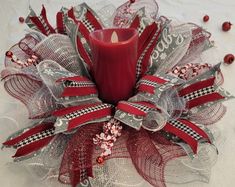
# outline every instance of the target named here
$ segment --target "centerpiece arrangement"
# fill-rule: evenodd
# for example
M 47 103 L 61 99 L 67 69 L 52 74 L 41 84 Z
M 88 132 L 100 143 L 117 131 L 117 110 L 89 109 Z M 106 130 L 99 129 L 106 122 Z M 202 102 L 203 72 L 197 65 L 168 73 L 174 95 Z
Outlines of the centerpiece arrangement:
M 149 0 L 143 5 L 139 0 L 127 2 L 118 8 L 111 17 L 102 16 L 108 19 L 103 20 L 89 7 L 84 3 L 70 9 L 63 8 L 56 14 L 57 28 L 52 27 L 48 21 L 44 6 L 39 16 L 31 9 L 29 15 L 25 21 L 31 29 L 24 38 L 6 52 L 5 67 L 1 74 L 5 89 L 12 96 L 20 100 L 27 107 L 32 124 L 28 127 L 19 131 L 12 135 L 3 143 L 4 147 L 12 147 L 16 149 L 14 161 L 30 164 L 36 173 L 43 173 L 44 180 L 55 179 L 61 183 L 73 186 L 137 186 L 138 175 L 151 185 L 157 187 L 165 186 L 167 182 L 184 183 L 196 180 L 206 181 L 209 170 L 215 162 L 218 153 L 214 143 L 214 139 L 209 127 L 223 116 L 226 110 L 222 102 L 234 97 L 221 87 L 223 76 L 220 70 L 220 64 L 212 65 L 197 61 L 202 53 L 213 46 L 208 32 L 193 23 L 175 24 L 165 16 L 158 16 L 158 7 L 155 1 Z M 120 170 L 119 165 L 129 165 L 136 173 L 129 173 L 126 169 Z M 146 186 L 139 182 L 139 186 Z

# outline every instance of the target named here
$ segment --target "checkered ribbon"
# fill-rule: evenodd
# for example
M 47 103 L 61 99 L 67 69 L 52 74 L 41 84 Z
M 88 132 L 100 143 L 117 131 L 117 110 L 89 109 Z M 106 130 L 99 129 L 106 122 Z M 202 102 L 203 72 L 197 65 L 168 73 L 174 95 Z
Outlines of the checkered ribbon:
M 89 33 L 94 31 L 95 29 L 95 27 L 91 24 L 89 20 L 85 18 L 86 19 L 84 19 L 81 21 L 88 31 Z
M 136 69 L 136 74 L 137 80 L 146 72 L 148 65 L 148 61 L 151 54 L 156 44 L 158 38 L 160 34 L 161 29 L 159 24 L 155 22 L 154 22 L 150 24 L 144 24 L 143 18 L 137 14 L 130 25 L 130 28 L 136 28 L 139 34 L 138 54 L 138 59 Z
M 17 149 L 17 150 L 14 156 L 12 157 L 21 157 L 29 154 L 40 149 L 41 148 L 45 146 L 52 140 L 55 135 L 55 129 L 53 124 L 51 123 L 41 123 L 43 124 L 38 124 L 32 128 L 28 128 L 21 131 L 22 132 L 17 133 L 18 135 L 14 137 L 11 138 L 2 144 L 5 146 L 11 146 Z
M 56 133 L 65 131 L 69 131 L 82 125 L 84 125 L 88 123 L 91 123 L 96 120 L 101 120 L 99 119 L 105 118 L 105 119 L 111 116 L 112 109 L 112 105 L 111 104 L 97 103 L 91 103 L 93 104 L 89 104 L 76 106 L 69 107 L 55 111 L 53 115 L 57 117 L 57 120 L 55 124 L 56 129 Z
M 140 19 L 141 21 L 141 17 L 137 14 L 136 15 L 131 24 L 130 23 L 130 28 L 133 28 L 137 30 L 139 35 L 140 36 L 143 32 L 147 25 L 145 25 L 141 24 Z
M 215 92 L 214 86 L 210 86 L 203 88 L 190 93 L 182 97 L 188 101 L 195 99 L 199 97 L 204 96 L 208 94 L 210 94 L 214 92 Z
M 74 76 L 76 77 L 71 77 L 63 78 L 56 81 L 59 82 L 63 82 L 64 88 L 64 90 L 62 94 L 62 97 L 82 96 L 95 95 L 97 95 L 97 90 L 95 84 L 87 78 L 83 76 Z
M 169 80 L 165 78 L 159 76 L 147 75 L 145 76 L 138 82 L 137 87 L 138 91 L 142 92 L 146 92 L 152 94 L 154 94 L 156 88 L 163 84 L 167 83 Z
M 53 136 L 55 131 L 54 132 L 54 128 L 53 128 L 46 130 L 35 134 L 26 138 L 18 143 L 17 142 L 16 148 L 18 149 L 25 146 L 37 141 L 41 140 L 48 137 Z
M 183 119 L 179 119 L 177 120 L 172 120 L 168 122 L 167 123 L 164 127 L 163 130 L 165 131 L 173 134 L 180 138 L 188 144 L 196 155 L 197 152 L 198 142 L 202 141 L 206 141 L 210 142 L 209 135 L 208 137 L 207 133 L 195 124 L 187 120 Z
M 81 20 L 76 20 L 75 16 L 73 11 L 70 12 L 69 17 L 71 17 L 78 25 L 78 31 L 80 34 L 80 36 L 77 36 L 76 45 L 77 45 L 77 49 L 81 57 L 87 65 L 89 70 L 93 69 L 92 68 L 92 64 L 91 57 L 87 48 L 89 48 L 89 34 L 94 31 L 99 29 L 103 29 L 101 25 L 91 10 L 87 6 L 87 11 L 83 19 Z M 86 43 L 87 47 L 86 49 L 85 45 Z
M 116 108 L 116 112 L 115 113 L 114 118 L 129 126 L 138 130 L 140 130 L 141 127 L 143 123 L 143 121 L 147 115 L 149 111 L 159 110 L 155 105 L 148 102 L 134 102 L 120 101 L 117 106 Z
M 47 36 L 50 34 L 51 34 L 55 33 L 55 29 L 49 24 L 46 14 L 46 10 L 44 6 L 43 5 L 40 16 L 30 16 L 29 14 L 29 18 L 26 18 L 31 21 L 27 23 L 29 26 L 33 28 L 34 27 L 38 29 L 40 31 Z
M 149 63 L 149 58 L 155 46 L 159 36 L 161 32 L 160 32 L 161 30 L 160 25 L 154 22 L 150 25 L 146 27 L 139 37 L 138 54 L 139 55 L 138 58 L 136 68 L 136 76 L 137 80 L 146 73 Z
M 212 102 L 217 100 L 224 99 L 224 96 L 223 96 L 215 90 L 215 77 L 210 78 L 205 80 L 198 81 L 195 83 L 189 85 L 180 90 L 179 91 L 179 96 L 184 98 L 187 102 L 187 105 L 189 109 L 201 105 L 205 103 Z
M 94 31 L 100 29 L 102 29 L 102 27 L 101 25 L 95 16 L 90 8 L 86 7 L 87 11 L 83 19 L 81 20 L 76 20 L 75 15 L 74 17 L 74 12 L 71 12 L 69 15 L 75 22 L 79 24 L 79 32 L 84 36 L 87 41 L 89 41 L 89 34 Z
M 122 101 L 120 102 L 119 102 L 117 106 L 117 110 L 120 110 L 127 113 L 138 116 L 146 116 L 148 111 L 151 110 L 157 109 L 154 104 L 151 104 L 147 102 L 130 102 Z
M 47 124 L 40 124 L 34 127 L 29 129 L 25 129 L 15 137 L 3 143 L 6 146 L 11 146 L 17 149 L 16 153 L 13 157 L 21 157 L 29 154 L 40 149 L 48 144 L 57 133 L 65 132 L 70 131 L 80 126 L 85 124 L 95 122 L 93 121 L 104 119 L 103 121 L 108 120 L 108 117 L 111 116 L 112 105 L 108 104 L 97 103 L 93 103 L 93 104 L 68 107 L 54 112 L 53 115 L 57 117 L 57 120 L 54 125 L 53 123 Z M 66 121 L 64 123 L 60 121 Z

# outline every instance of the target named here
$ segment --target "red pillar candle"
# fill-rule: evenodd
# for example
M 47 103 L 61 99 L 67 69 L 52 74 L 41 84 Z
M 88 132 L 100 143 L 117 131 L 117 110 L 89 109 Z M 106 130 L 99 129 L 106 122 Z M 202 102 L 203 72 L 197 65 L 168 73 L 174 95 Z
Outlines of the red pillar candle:
M 137 56 L 138 34 L 135 29 L 117 28 L 112 29 L 108 29 L 100 30 L 95 31 L 90 34 L 90 43 L 92 55 L 93 65 L 93 76 L 95 80 L 99 93 L 99 97 L 105 102 L 115 104 L 121 100 L 126 100 L 133 95 L 134 88 L 136 83 L 136 70 Z

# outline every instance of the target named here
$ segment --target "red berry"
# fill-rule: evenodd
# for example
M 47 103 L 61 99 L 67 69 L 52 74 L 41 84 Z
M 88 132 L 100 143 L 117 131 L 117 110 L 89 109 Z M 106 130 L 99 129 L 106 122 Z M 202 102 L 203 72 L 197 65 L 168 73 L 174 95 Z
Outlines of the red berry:
M 20 23 L 24 23 L 24 21 L 25 21 L 23 17 L 19 17 L 19 21 Z
M 209 20 L 209 16 L 207 15 L 206 14 L 203 18 L 203 21 L 206 22 Z
M 100 156 L 98 158 L 97 156 L 96 162 L 101 165 L 102 164 L 104 163 L 104 157 Z
M 234 60 L 234 55 L 232 54 L 227 54 L 224 58 L 224 63 L 228 64 L 232 64 Z
M 14 54 L 10 51 L 8 51 L 4 54 L 8 57 L 11 58 L 13 55 Z
M 222 26 L 222 30 L 225 31 L 229 31 L 231 28 L 232 24 L 229 22 L 227 21 L 223 23 Z

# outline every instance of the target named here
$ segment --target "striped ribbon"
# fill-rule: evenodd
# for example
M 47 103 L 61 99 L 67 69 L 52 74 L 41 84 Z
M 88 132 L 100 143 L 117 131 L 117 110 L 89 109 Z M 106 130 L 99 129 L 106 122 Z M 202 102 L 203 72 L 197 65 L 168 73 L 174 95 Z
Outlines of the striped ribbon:
M 38 124 L 32 128 L 23 130 L 15 137 L 10 138 L 10 139 L 3 143 L 4 146 L 13 147 L 17 149 L 17 150 L 14 156 L 12 157 L 19 157 L 27 155 L 35 151 L 36 151 L 45 146 L 52 140 L 55 135 L 54 132 L 54 128 L 55 130 L 53 123 L 41 123 L 43 124 Z
M 64 97 L 80 96 L 95 95 L 97 94 L 97 90 L 95 84 L 87 78 L 83 76 L 76 76 L 72 77 L 68 77 L 57 80 L 57 82 L 63 82 L 64 88 L 63 92 L 61 96 Z
M 84 18 L 81 20 L 76 20 L 76 19 L 73 12 L 68 16 L 71 17 L 78 25 L 78 31 L 82 36 L 83 37 L 78 36 L 76 41 L 77 49 L 81 57 L 87 65 L 89 70 L 92 70 L 92 63 L 91 58 L 89 53 L 84 46 L 85 42 L 87 44 L 89 44 L 89 34 L 94 31 L 97 30 L 102 29 L 102 26 L 96 18 L 95 16 L 89 8 L 87 8 L 87 11 Z
M 143 121 L 147 114 L 150 110 L 159 110 L 155 105 L 147 102 L 132 102 L 122 101 L 120 102 L 119 102 L 116 108 L 116 112 L 114 118 L 129 126 L 138 130 L 141 128 Z
M 107 121 L 109 116 L 111 116 L 112 109 L 112 105 L 108 104 L 97 103 L 93 103 L 93 104 L 68 107 L 54 112 L 53 115 L 57 117 L 55 124 L 51 123 L 47 124 L 40 124 L 35 127 L 25 130 L 20 133 L 15 137 L 3 143 L 2 145 L 16 148 L 17 150 L 13 157 L 21 157 L 29 154 L 40 149 L 48 144 L 53 138 L 53 137 L 59 133 L 64 132 L 70 131 L 82 125 L 96 121 L 103 121 Z
M 146 92 L 152 94 L 156 93 L 155 92 L 155 89 L 161 85 L 162 85 L 166 83 L 170 81 L 169 80 L 165 78 L 159 76 L 147 75 L 143 77 L 138 83 L 137 87 L 138 91 L 142 92 Z
M 56 129 L 55 130 L 56 133 L 73 130 L 73 129 L 85 124 L 94 122 L 96 120 L 101 120 L 102 118 L 106 118 L 102 121 L 106 121 L 108 117 L 111 117 L 112 110 L 112 106 L 111 104 L 97 103 L 91 103 L 93 104 L 89 104 L 76 106 L 69 107 L 55 111 L 52 115 L 57 117 L 57 120 L 55 124 Z
M 55 33 L 55 29 L 49 24 L 46 14 L 46 10 L 44 6 L 43 5 L 40 16 L 33 16 L 28 18 L 31 20 L 32 24 L 34 24 L 41 32 L 47 36 L 50 34 Z
M 203 141 L 201 140 L 207 141 L 211 143 L 209 137 L 206 132 L 199 127 L 195 124 L 187 120 L 183 119 L 180 119 L 176 120 L 172 120 L 168 122 L 167 123 L 164 127 L 163 130 L 165 131 L 173 134 L 180 138 L 188 144 L 196 155 L 197 152 L 198 142 Z
M 155 46 L 161 31 L 160 25 L 158 23 L 154 22 L 150 24 L 144 24 L 143 18 L 139 15 L 137 14 L 130 25 L 130 28 L 136 28 L 139 34 L 138 54 L 138 59 L 136 69 L 136 76 L 137 80 L 143 75 L 144 75 L 147 70 L 149 63 L 149 58 Z
M 224 96 L 223 96 L 216 91 L 216 85 L 214 85 L 215 81 L 215 77 L 213 77 L 208 79 L 199 81 L 195 83 L 185 87 L 183 89 L 179 90 L 179 96 L 184 98 L 187 102 L 187 105 L 189 109 L 206 103 L 211 102 L 222 99 L 224 99 Z

